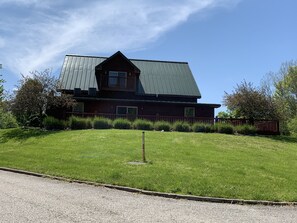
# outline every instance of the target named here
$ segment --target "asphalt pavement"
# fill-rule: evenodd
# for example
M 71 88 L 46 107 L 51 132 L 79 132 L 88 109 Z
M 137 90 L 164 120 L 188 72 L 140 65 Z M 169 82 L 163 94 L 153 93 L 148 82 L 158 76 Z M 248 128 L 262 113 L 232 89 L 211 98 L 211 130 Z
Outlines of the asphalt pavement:
M 97 187 L 83 184 L 73 183 L 8 172 L 4 171 L 0 171 L 0 222 L 90 222 L 270 222 L 297 222 L 297 206 L 278 206 L 244 205 L 224 204 L 172 199 L 139 194 L 110 189 L 103 187 Z

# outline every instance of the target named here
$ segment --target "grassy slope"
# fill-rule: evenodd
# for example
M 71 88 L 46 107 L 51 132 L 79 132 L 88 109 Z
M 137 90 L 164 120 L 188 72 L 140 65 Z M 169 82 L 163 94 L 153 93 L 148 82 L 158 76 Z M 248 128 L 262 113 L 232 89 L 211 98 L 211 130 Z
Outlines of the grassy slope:
M 209 134 L 166 132 L 146 132 L 146 140 L 147 158 L 151 164 L 137 166 L 128 164 L 129 161 L 141 160 L 141 131 L 131 130 L 93 130 L 48 132 L 14 129 L 12 130 L 0 130 L 0 166 L 17 168 L 31 171 L 72 178 L 134 187 L 151 190 L 188 194 L 233 198 L 274 200 L 281 201 L 297 201 L 297 139 L 286 137 L 255 137 L 218 134 Z

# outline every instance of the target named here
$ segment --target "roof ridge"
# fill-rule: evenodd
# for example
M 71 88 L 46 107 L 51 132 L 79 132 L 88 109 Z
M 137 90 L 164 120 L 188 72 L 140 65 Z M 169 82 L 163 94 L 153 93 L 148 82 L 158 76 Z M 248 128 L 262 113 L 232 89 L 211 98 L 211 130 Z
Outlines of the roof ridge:
M 110 57 L 96 56 L 84 55 L 70 54 L 66 54 L 65 56 L 80 57 L 96 58 L 102 58 L 106 59 Z
M 141 61 L 150 62 L 154 62 L 169 63 L 175 63 L 184 64 L 188 64 L 188 62 L 180 61 L 171 61 L 157 60 L 140 59 L 130 59 L 129 57 L 129 60 L 134 61 Z
M 152 62 L 169 63 L 187 64 L 188 64 L 188 62 L 180 61 L 172 61 L 158 60 L 142 59 L 137 59 L 127 58 L 131 61 L 137 61 Z M 96 58 L 108 59 L 110 57 L 96 56 L 83 55 L 71 54 L 66 54 L 65 56 L 79 57 Z

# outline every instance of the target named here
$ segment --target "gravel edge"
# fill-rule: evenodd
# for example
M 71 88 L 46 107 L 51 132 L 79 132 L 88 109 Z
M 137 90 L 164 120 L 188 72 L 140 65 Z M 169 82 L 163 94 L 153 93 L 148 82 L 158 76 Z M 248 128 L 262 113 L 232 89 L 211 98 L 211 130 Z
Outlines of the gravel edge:
M 38 177 L 53 179 L 67 182 L 72 183 L 77 183 L 104 187 L 112 189 L 122 190 L 123 191 L 137 193 L 147 195 L 163 197 L 168 198 L 179 199 L 208 202 L 219 203 L 239 204 L 244 205 L 255 205 L 278 206 L 297 206 L 297 202 L 278 202 L 274 201 L 256 200 L 233 199 L 221 198 L 212 197 L 208 197 L 189 195 L 183 195 L 171 193 L 156 192 L 134 188 L 122 186 L 107 184 L 97 183 L 89 181 L 84 181 L 68 179 L 63 177 L 59 177 L 43 174 L 27 171 L 22 170 L 3 167 L 0 167 L 0 170 L 5 171 L 33 176 Z

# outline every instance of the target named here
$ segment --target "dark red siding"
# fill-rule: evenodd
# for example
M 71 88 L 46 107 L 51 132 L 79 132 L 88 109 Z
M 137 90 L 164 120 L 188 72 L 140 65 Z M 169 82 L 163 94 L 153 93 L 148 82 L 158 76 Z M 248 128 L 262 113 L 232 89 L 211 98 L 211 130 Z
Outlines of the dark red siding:
M 182 104 L 160 103 L 156 103 L 132 102 L 110 101 L 84 101 L 85 105 L 84 106 L 84 112 L 87 113 L 116 114 L 116 106 L 129 106 L 138 108 L 138 115 L 143 115 L 154 116 L 158 115 L 163 116 L 174 116 L 183 117 L 184 113 L 185 107 L 195 107 L 195 117 L 201 117 L 214 118 L 214 108 L 204 105 L 197 104 L 195 105 Z
M 124 91 L 122 92 L 129 91 L 136 92 L 136 82 L 139 74 L 136 73 L 135 68 L 133 65 L 120 55 L 116 55 L 116 56 L 104 63 L 100 69 L 96 71 L 97 84 L 98 83 L 100 83 L 98 87 L 98 89 L 108 91 Z M 119 71 L 126 72 L 127 74 L 127 85 L 125 89 L 121 88 L 114 87 L 110 88 L 108 85 L 108 77 L 109 71 Z

